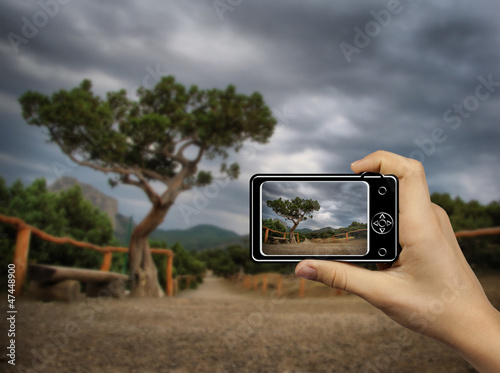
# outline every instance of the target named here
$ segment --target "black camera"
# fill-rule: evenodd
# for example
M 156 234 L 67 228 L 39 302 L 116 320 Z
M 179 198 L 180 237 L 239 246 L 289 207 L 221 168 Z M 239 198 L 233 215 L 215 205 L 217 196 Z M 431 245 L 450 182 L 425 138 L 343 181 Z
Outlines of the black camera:
M 250 239 L 252 259 L 257 262 L 296 262 L 306 259 L 319 259 L 355 262 L 393 262 L 398 256 L 398 180 L 396 176 L 365 172 L 361 174 L 256 174 L 250 180 Z

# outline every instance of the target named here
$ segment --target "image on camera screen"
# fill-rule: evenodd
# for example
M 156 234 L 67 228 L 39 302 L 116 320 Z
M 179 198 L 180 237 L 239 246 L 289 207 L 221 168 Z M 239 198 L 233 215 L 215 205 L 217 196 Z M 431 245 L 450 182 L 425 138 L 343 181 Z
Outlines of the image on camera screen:
M 369 230 L 367 224 L 369 220 L 368 211 L 369 188 L 367 183 L 350 181 L 265 181 L 261 186 L 261 254 L 268 256 L 336 256 L 362 256 L 367 254 L 369 245 Z

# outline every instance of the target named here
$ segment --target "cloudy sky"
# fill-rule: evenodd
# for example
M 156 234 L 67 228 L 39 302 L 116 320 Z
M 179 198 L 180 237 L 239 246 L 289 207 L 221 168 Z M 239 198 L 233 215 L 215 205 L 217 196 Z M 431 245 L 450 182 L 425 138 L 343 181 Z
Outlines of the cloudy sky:
M 367 184 L 356 182 L 305 182 L 301 181 L 289 182 L 276 182 L 265 182 L 262 186 L 262 219 L 273 219 L 277 218 L 286 222 L 290 228 L 293 224 L 290 220 L 286 220 L 275 213 L 265 204 L 269 200 L 275 200 L 279 198 L 285 200 L 289 200 L 299 197 L 303 199 L 310 199 L 318 201 L 320 207 L 320 211 L 314 211 L 312 219 L 308 219 L 300 223 L 298 229 L 308 228 L 313 230 L 328 227 L 339 228 L 348 226 L 354 221 L 362 223 L 367 223 Z
M 0 4 L 0 65 L 0 173 L 9 184 L 19 178 L 27 184 L 42 176 L 50 183 L 60 176 L 74 177 L 118 198 L 120 211 L 138 221 L 148 212 L 149 203 L 141 191 L 125 185 L 110 190 L 106 175 L 72 164 L 54 144 L 47 144 L 44 130 L 27 125 L 21 117 L 17 98 L 29 89 L 49 94 L 59 89 L 72 89 L 85 78 L 92 79 L 94 92 L 100 95 L 125 87 L 132 98 L 135 89 L 142 85 L 149 87 L 163 75 L 174 75 L 179 82 L 204 88 L 223 88 L 233 83 L 241 93 L 261 92 L 279 123 L 268 145 L 248 145 L 232 158 L 240 163 L 242 172 L 237 182 L 214 184 L 210 189 L 187 192 L 180 197 L 162 225 L 163 229 L 186 228 L 201 223 L 211 223 L 243 234 L 248 232 L 248 182 L 252 174 L 270 172 L 328 173 L 351 172 L 349 164 L 375 150 L 383 149 L 421 160 L 426 169 L 430 190 L 478 200 L 484 203 L 499 199 L 500 181 L 499 121 L 500 115 L 500 3 L 495 1 L 442 1 L 431 3 L 416 0 L 359 2 L 303 1 L 214 0 L 83 2 L 64 0 L 19 1 L 5 0 Z M 215 164 L 204 162 L 203 166 L 214 168 Z

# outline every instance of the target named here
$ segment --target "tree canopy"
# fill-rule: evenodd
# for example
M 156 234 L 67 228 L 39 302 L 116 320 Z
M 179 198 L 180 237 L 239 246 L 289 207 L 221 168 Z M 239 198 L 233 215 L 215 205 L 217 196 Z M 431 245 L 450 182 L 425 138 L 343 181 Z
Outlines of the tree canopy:
M 176 82 L 174 77 L 170 76 L 161 79 L 153 89 L 138 88 L 138 101 L 130 101 L 125 90 L 107 93 L 106 99 L 102 99 L 93 93 L 91 80 L 85 80 L 77 87 L 69 91 L 60 90 L 50 97 L 41 93 L 29 91 L 22 95 L 19 100 L 22 107 L 22 114 L 29 124 L 47 128 L 50 142 L 56 143 L 75 163 L 118 175 L 109 181 L 114 185 L 119 182 L 134 185 L 144 190 L 152 202 L 159 202 L 160 198 L 147 182 L 155 179 L 169 186 L 178 183 L 185 189 L 209 184 L 212 179 L 211 171 L 200 170 L 196 174 L 196 166 L 203 156 L 227 158 L 229 147 L 238 151 L 246 140 L 266 143 L 273 133 L 276 122 L 260 94 L 256 92 L 249 96 L 237 93 L 235 87 L 230 85 L 224 90 L 215 89 L 203 90 L 193 85 L 188 89 Z M 239 168 L 236 163 L 229 165 L 222 163 L 220 170 L 231 178 L 238 177 Z M 188 158 L 185 154 L 187 148 L 192 148 L 193 158 Z
M 290 200 L 282 200 L 280 197 L 276 200 L 270 200 L 266 201 L 267 206 L 272 208 L 272 209 L 276 214 L 285 218 L 285 219 L 290 220 L 295 223 L 297 221 L 304 221 L 309 218 L 313 218 L 313 211 L 319 211 L 320 207 L 318 201 L 310 199 L 302 199 L 298 197 L 295 198 Z

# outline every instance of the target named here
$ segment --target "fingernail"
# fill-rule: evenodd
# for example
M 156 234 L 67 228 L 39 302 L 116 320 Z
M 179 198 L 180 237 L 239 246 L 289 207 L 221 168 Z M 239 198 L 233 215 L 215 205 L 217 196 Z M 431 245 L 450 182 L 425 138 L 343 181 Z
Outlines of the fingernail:
M 361 159 L 359 160 L 358 160 L 354 162 L 351 163 L 351 167 L 356 165 L 356 164 L 360 163 L 362 159 Z
M 297 276 L 303 278 L 312 280 L 316 280 L 317 276 L 317 272 L 316 269 L 305 265 L 301 267 L 300 267 L 296 273 Z

